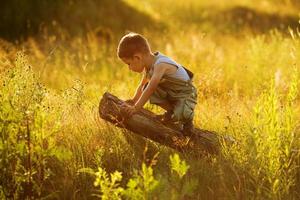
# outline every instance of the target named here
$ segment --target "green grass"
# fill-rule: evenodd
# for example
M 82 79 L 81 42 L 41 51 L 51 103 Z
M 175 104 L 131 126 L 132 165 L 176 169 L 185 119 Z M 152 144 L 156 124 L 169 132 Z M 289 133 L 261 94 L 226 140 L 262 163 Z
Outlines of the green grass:
M 88 28 L 84 25 L 71 28 L 63 25 L 67 22 L 76 25 L 76 17 L 65 21 L 63 16 L 68 16 L 68 12 L 58 14 L 63 21 L 57 21 L 52 33 L 53 24 L 45 25 L 52 28 L 31 36 L 18 43 L 0 40 L 0 100 L 1 139 L 0 143 L 1 163 L 1 173 L 0 196 L 10 198 L 48 197 L 54 199 L 96 199 L 91 194 L 108 193 L 108 199 L 118 198 L 121 194 L 98 186 L 109 184 L 111 176 L 116 171 L 122 172 L 122 180 L 116 175 L 120 187 L 126 191 L 122 196 L 132 200 L 136 196 L 146 199 L 294 199 L 300 198 L 299 148 L 299 121 L 300 113 L 299 94 L 300 36 L 293 23 L 299 19 L 297 8 L 298 4 L 291 0 L 265 1 L 211 1 L 207 2 L 189 1 L 143 1 L 127 0 L 117 4 L 126 6 L 125 10 L 136 11 L 136 16 L 147 16 L 123 21 L 128 13 L 117 13 L 120 21 L 115 24 L 109 20 L 100 25 L 111 29 L 112 40 L 106 43 L 99 43 L 95 35 L 96 20 L 90 23 L 93 28 Z M 138 74 L 132 73 L 116 56 L 116 48 L 119 38 L 124 32 L 122 26 L 142 32 L 149 40 L 152 48 L 170 56 L 190 69 L 195 73 L 195 83 L 199 96 L 196 110 L 195 123 L 198 127 L 233 136 L 238 142 L 235 146 L 223 146 L 221 155 L 213 156 L 206 156 L 196 159 L 186 154 L 180 154 L 180 159 L 176 159 L 175 151 L 117 128 L 101 120 L 98 115 L 98 104 L 103 92 L 108 91 L 123 99 L 128 99 L 133 95 L 140 78 Z M 79 13 L 87 19 L 101 19 L 103 13 L 92 12 L 88 13 L 90 7 L 96 7 L 102 4 L 91 1 L 86 5 L 78 2 L 73 5 L 76 10 L 74 17 Z M 151 189 L 145 186 L 145 173 L 154 178 L 159 183 Z M 88 168 L 94 170 L 101 169 L 98 175 L 98 185 L 94 186 L 95 174 L 79 172 Z M 141 24 L 149 19 L 164 26 L 153 29 Z M 128 181 L 132 180 L 138 185 L 135 189 L 129 190 Z M 113 12 L 112 6 L 103 1 L 108 13 Z M 247 18 L 247 14 L 256 16 L 262 23 Z M 145 107 L 159 113 L 160 109 L 147 104 Z M 83 34 L 75 34 L 74 29 L 79 29 Z M 104 171 L 109 179 L 102 179 Z M 30 156 L 32 165 L 27 164 Z

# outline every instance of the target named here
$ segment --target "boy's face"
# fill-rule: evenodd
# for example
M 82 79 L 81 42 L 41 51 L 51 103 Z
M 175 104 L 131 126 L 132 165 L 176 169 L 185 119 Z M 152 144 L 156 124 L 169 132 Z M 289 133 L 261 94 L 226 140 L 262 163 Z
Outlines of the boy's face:
M 144 69 L 142 55 L 138 54 L 136 54 L 133 57 L 129 58 L 121 58 L 122 61 L 128 65 L 129 69 L 135 72 L 142 73 Z

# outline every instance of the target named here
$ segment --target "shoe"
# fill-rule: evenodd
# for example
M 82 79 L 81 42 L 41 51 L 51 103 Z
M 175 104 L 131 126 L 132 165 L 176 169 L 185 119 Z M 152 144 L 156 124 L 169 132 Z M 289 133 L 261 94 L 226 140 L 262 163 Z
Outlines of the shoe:
M 182 132 L 184 136 L 191 136 L 193 134 L 194 126 L 192 121 L 189 121 L 185 123 L 184 122 Z
M 170 111 L 166 111 L 164 114 L 160 115 L 156 115 L 156 119 L 157 119 L 162 122 L 165 123 L 170 122 L 172 120 L 173 112 L 171 109 Z

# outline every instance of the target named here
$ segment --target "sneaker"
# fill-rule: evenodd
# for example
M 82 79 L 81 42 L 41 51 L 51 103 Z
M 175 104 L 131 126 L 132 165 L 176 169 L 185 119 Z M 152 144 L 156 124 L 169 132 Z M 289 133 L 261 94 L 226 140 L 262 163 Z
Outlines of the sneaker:
M 184 136 L 191 136 L 193 134 L 194 126 L 192 121 L 189 121 L 185 123 L 184 122 L 182 132 Z

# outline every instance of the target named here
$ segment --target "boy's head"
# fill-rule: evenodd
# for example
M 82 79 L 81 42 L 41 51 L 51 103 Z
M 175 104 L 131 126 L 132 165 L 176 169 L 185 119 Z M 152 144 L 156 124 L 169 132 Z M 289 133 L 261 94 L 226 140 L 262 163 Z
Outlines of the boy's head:
M 145 65 L 145 58 L 151 54 L 150 46 L 146 38 L 145 38 L 141 35 L 137 33 L 129 33 L 124 36 L 121 39 L 118 46 L 117 51 L 118 56 L 123 62 L 127 64 L 132 71 L 138 72 L 142 72 L 146 66 Z

